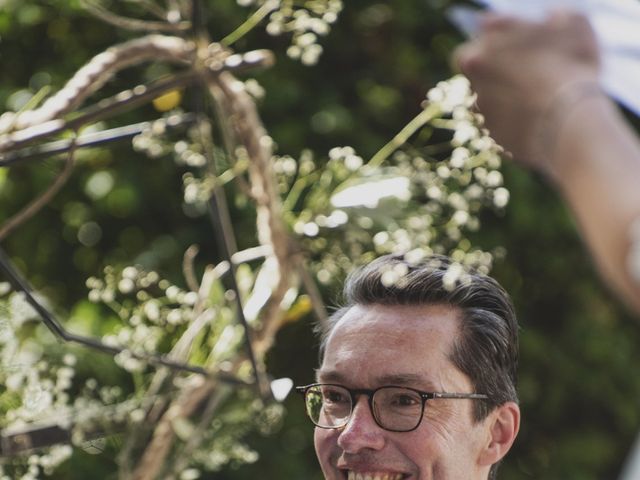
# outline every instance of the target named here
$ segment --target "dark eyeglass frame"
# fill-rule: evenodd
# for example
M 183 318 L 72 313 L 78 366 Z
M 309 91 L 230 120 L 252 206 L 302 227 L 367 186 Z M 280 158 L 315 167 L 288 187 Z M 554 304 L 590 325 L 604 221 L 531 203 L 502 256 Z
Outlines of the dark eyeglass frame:
M 374 420 L 379 427 L 385 430 L 393 432 L 409 432 L 417 429 L 422 421 L 427 400 L 438 399 L 456 399 L 489 400 L 488 396 L 484 394 L 474 393 L 429 392 L 418 390 L 410 387 L 395 385 L 387 385 L 372 389 L 351 389 L 339 384 L 323 383 L 315 383 L 307 385 L 294 387 L 296 391 L 303 396 L 305 403 L 305 412 L 313 424 L 319 428 L 328 429 L 338 429 L 342 428 L 348 424 L 352 417 L 354 407 L 358 396 L 363 395 L 367 396 L 370 411 Z M 383 426 L 380 421 L 373 406 L 373 397 L 378 391 L 390 388 L 396 388 L 408 390 L 419 395 L 422 401 L 419 419 L 414 427 L 410 429 L 393 429 Z M 306 398 L 309 390 L 315 387 L 339 387 L 349 393 L 351 404 L 350 412 L 346 417 L 344 422 L 339 425 L 331 426 L 325 426 L 317 424 L 311 416 L 308 410 Z

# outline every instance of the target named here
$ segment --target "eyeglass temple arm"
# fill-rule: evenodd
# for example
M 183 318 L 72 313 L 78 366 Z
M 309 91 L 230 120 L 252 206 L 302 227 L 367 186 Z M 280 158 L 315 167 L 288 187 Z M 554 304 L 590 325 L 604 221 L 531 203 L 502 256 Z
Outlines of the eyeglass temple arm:
M 489 398 L 486 394 L 468 393 L 453 393 L 439 392 L 435 392 L 429 395 L 431 398 L 450 399 L 487 399 Z

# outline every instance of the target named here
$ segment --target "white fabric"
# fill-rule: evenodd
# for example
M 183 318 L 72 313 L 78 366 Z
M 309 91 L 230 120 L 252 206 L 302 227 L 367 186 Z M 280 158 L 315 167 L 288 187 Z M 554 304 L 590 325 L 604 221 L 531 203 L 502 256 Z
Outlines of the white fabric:
M 634 445 L 634 446 L 630 452 L 622 473 L 619 480 L 636 480 L 640 479 L 640 435 L 639 435 Z

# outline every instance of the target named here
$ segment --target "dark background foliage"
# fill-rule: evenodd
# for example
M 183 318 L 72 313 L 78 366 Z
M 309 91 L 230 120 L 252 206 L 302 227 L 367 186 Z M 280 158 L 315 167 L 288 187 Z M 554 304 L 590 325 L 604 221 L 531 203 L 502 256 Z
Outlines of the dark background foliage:
M 511 165 L 504 166 L 505 182 L 511 193 L 511 202 L 503 215 L 486 214 L 475 244 L 487 249 L 503 246 L 507 253 L 492 272 L 514 297 L 521 324 L 520 396 L 524 415 L 521 435 L 500 471 L 502 479 L 605 480 L 615 479 L 640 425 L 640 376 L 636 372 L 640 359 L 640 328 L 599 281 L 571 219 L 555 193 L 540 178 Z M 316 66 L 306 67 L 285 57 L 287 39 L 268 37 L 260 28 L 238 43 L 237 50 L 265 47 L 275 50 L 277 66 L 256 76 L 268 92 L 260 107 L 265 123 L 278 146 L 278 153 L 296 156 L 306 147 L 323 156 L 332 146 L 349 145 L 367 159 L 419 111 L 425 92 L 438 81 L 450 76 L 449 55 L 462 38 L 444 18 L 447 0 L 399 1 L 349 0 L 332 33 L 322 41 L 324 53 Z M 86 317 L 100 314 L 86 302 L 85 277 L 99 273 L 103 265 L 140 263 L 180 282 L 181 253 L 191 243 L 201 244 L 202 262 L 217 260 L 212 229 L 202 217 L 191 218 L 182 211 L 180 171 L 167 157 L 153 160 L 136 153 L 126 143 L 81 153 L 71 181 L 49 206 L 19 229 L 4 244 L 22 270 L 43 293 L 54 300 L 57 311 L 73 325 L 86 325 Z M 133 36 L 92 18 L 74 1 L 51 0 L 7 1 L 0 14 L 0 110 L 9 109 L 20 88 L 34 92 L 47 83 L 55 90 L 82 64 L 106 46 Z M 208 477 L 235 480 L 262 478 L 321 479 L 313 451 L 311 426 L 304 417 L 299 398 L 287 399 L 288 415 L 276 436 L 253 434 L 248 441 L 261 455 L 255 465 L 231 466 Z M 274 377 L 286 376 L 301 384 L 312 380 L 318 345 L 311 332 L 313 318 L 306 317 L 282 330 L 267 362 Z M 45 188 L 62 165 L 61 159 L 52 159 L 0 171 L 0 218 L 6 218 Z M 208 27 L 212 39 L 221 38 L 243 19 L 247 11 L 230 0 L 205 1 Z M 58 478 L 106 478 L 114 459 L 75 455 Z M 253 245 L 251 209 L 231 199 L 232 214 L 242 248 Z M 129 70 L 110 82 L 107 89 L 115 93 L 145 79 L 154 69 Z M 90 195 L 87 182 L 106 171 L 114 184 L 103 196 Z M 158 116 L 149 106 L 107 122 L 113 126 Z M 324 291 L 328 304 L 337 302 L 341 278 Z M 189 107 L 188 91 L 182 105 Z

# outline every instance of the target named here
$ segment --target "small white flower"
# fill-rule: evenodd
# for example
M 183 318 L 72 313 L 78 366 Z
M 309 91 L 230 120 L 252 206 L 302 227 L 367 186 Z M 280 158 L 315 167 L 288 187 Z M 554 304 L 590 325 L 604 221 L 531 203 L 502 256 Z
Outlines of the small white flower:
M 469 162 L 470 158 L 470 153 L 468 149 L 463 147 L 456 147 L 453 151 L 449 162 L 452 168 L 460 168 L 458 169 L 464 168 L 467 163 Z
M 351 171 L 357 171 L 363 164 L 363 159 L 359 156 L 352 154 L 346 156 L 344 162 L 346 167 Z
M 460 226 L 464 225 L 468 222 L 469 218 L 469 213 L 463 210 L 459 210 L 454 213 L 454 214 L 452 218 L 452 221 L 456 224 Z
M 499 208 L 505 208 L 509 201 L 510 195 L 509 191 L 505 187 L 501 187 L 496 189 L 494 193 L 493 201 L 495 206 Z
M 323 51 L 323 47 L 317 44 L 313 44 L 304 48 L 301 57 L 301 61 L 303 64 L 308 66 L 315 65 L 318 61 Z
M 132 266 L 127 266 L 129 267 L 124 268 L 122 272 L 122 277 L 125 278 L 129 279 L 134 280 L 136 279 L 139 273 L 137 268 Z
M 122 278 L 118 284 L 118 289 L 121 293 L 126 294 L 130 293 L 134 290 L 135 286 L 135 284 L 133 280 L 129 278 Z
M 182 321 L 182 315 L 180 310 L 178 309 L 173 309 L 168 313 L 167 318 L 167 322 L 170 324 L 177 325 L 181 323 Z
M 75 366 L 77 362 L 77 359 L 74 354 L 68 353 L 63 356 L 63 363 L 68 366 L 72 366 L 71 367 Z
M 195 480 L 199 478 L 201 473 L 199 470 L 192 468 L 185 470 L 180 474 L 180 480 Z
M 297 37 L 296 42 L 296 43 L 299 47 L 304 48 L 308 47 L 314 44 L 317 40 L 317 36 L 313 33 L 308 32 L 304 34 Z
M 286 52 L 289 57 L 293 59 L 299 59 L 301 56 L 303 51 L 299 46 L 295 45 L 290 45 L 292 46 L 289 46 Z
M 445 289 L 449 290 L 453 290 L 460 279 L 464 271 L 462 267 L 459 263 L 454 263 L 449 266 L 443 277 L 443 285 Z
M 196 304 L 199 298 L 197 293 L 190 291 L 192 292 L 187 292 L 184 296 L 183 302 L 185 305 L 192 306 Z
M 487 174 L 485 182 L 488 187 L 498 187 L 502 185 L 503 183 L 503 178 L 502 174 L 498 171 L 494 170 L 495 171 L 492 171 Z
M 106 289 L 100 293 L 100 301 L 107 303 L 113 302 L 115 299 L 115 292 L 110 289 Z
M 304 225 L 303 230 L 304 235 L 310 237 L 314 237 L 318 235 L 319 233 L 319 228 L 317 224 L 313 222 L 309 222 Z

